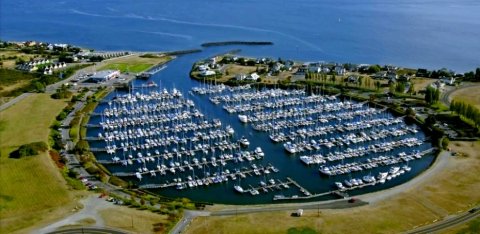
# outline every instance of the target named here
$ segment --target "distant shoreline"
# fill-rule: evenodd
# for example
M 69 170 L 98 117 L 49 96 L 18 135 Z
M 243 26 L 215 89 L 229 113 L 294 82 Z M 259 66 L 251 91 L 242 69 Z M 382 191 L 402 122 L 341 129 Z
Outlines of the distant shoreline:
M 209 42 L 201 44 L 202 47 L 210 47 L 216 46 L 235 45 L 273 45 L 273 42 L 265 41 L 224 41 L 220 42 Z

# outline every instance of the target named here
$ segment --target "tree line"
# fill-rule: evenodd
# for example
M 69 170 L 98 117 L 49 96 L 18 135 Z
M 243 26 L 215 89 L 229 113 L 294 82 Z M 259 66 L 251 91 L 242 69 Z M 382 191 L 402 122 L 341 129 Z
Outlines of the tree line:
M 473 121 L 476 127 L 480 126 L 480 110 L 474 106 L 470 104 L 460 101 L 453 100 L 450 105 L 450 110 L 464 117 Z
M 425 98 L 426 103 L 431 105 L 439 101 L 440 96 L 440 92 L 439 89 L 434 88 L 430 86 L 429 85 L 426 89 Z

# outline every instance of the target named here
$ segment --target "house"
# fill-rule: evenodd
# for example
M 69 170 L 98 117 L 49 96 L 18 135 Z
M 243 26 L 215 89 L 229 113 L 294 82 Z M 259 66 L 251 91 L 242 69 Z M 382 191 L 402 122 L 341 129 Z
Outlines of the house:
M 237 81 L 245 80 L 247 77 L 247 75 L 245 74 L 237 74 L 235 77 Z
M 309 72 L 312 73 L 320 73 L 322 70 L 321 66 L 309 66 L 308 69 Z
M 294 65 L 294 62 L 290 60 L 287 60 L 284 65 L 285 69 L 285 70 L 290 71 L 291 71 Z
M 405 75 L 400 75 L 398 78 L 399 81 L 407 82 L 411 80 L 410 79 L 411 77 L 407 75 L 403 74 Z
M 246 80 L 256 81 L 261 77 L 255 72 L 251 74 L 247 77 L 246 76 Z
M 389 81 L 391 81 L 396 82 L 396 81 L 398 77 L 396 73 L 394 72 L 387 72 L 386 77 Z
M 375 74 L 373 76 L 374 79 L 383 79 L 387 77 L 387 71 L 382 71 L 378 72 Z
M 53 73 L 53 69 L 47 68 L 46 68 L 43 73 L 45 75 L 52 75 Z
M 205 70 L 203 71 L 202 71 L 200 75 L 205 77 L 208 76 L 212 76 L 216 74 L 215 71 L 209 70 Z
M 285 66 L 282 64 L 277 62 L 273 65 L 272 70 L 273 72 L 277 72 L 281 71 L 281 69 Z
M 341 66 L 338 65 L 334 67 L 334 72 L 338 75 L 344 75 L 346 73 L 346 69 L 342 66 Z
M 440 78 L 441 80 L 444 84 L 452 86 L 455 85 L 455 78 L 453 77 L 442 77 Z
M 198 67 L 199 72 L 200 71 L 204 71 L 209 70 L 209 67 L 207 65 L 203 64 L 199 66 Z
M 216 64 L 216 57 L 213 57 L 209 59 L 209 63 L 212 64 Z

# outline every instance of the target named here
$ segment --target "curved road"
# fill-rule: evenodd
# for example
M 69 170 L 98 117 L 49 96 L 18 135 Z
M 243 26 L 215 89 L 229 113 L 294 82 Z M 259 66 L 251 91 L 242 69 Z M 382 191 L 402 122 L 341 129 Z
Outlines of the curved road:
M 70 228 L 62 230 L 54 231 L 47 234 L 77 234 L 81 233 L 88 234 L 129 234 L 126 232 L 112 229 L 97 227 L 82 227 L 78 228 Z
M 410 234 L 424 234 L 436 232 L 441 230 L 461 224 L 480 216 L 480 206 L 469 211 L 457 216 L 456 217 L 440 221 L 426 226 L 418 228 L 414 230 L 405 233 Z
M 465 88 L 478 87 L 480 87 L 480 84 L 476 83 L 468 83 L 464 84 L 460 85 L 462 86 L 456 87 L 447 91 L 441 95 L 441 97 L 440 101 L 446 105 L 449 106 L 450 104 L 450 95 L 455 92 Z

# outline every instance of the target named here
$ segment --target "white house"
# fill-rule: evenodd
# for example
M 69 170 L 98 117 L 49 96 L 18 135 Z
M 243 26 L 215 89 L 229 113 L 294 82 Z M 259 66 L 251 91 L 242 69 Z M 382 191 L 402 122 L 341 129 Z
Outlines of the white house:
M 337 75 L 344 75 L 346 73 L 346 69 L 342 66 L 336 66 L 335 65 L 334 70 Z
M 203 64 L 201 65 L 199 65 L 198 68 L 199 71 L 204 71 L 209 70 L 209 67 L 207 65 Z
M 201 76 L 207 77 L 205 76 L 211 76 L 216 74 L 215 71 L 209 70 L 205 70 L 201 72 Z
M 235 79 L 239 81 L 244 80 L 248 77 L 247 76 L 246 74 L 238 74 L 234 77 L 237 78 Z
M 256 81 L 261 77 L 255 72 L 251 74 L 245 79 L 249 80 Z
M 453 86 L 454 84 L 455 86 L 455 78 L 453 77 L 442 77 L 441 80 L 444 84 Z

